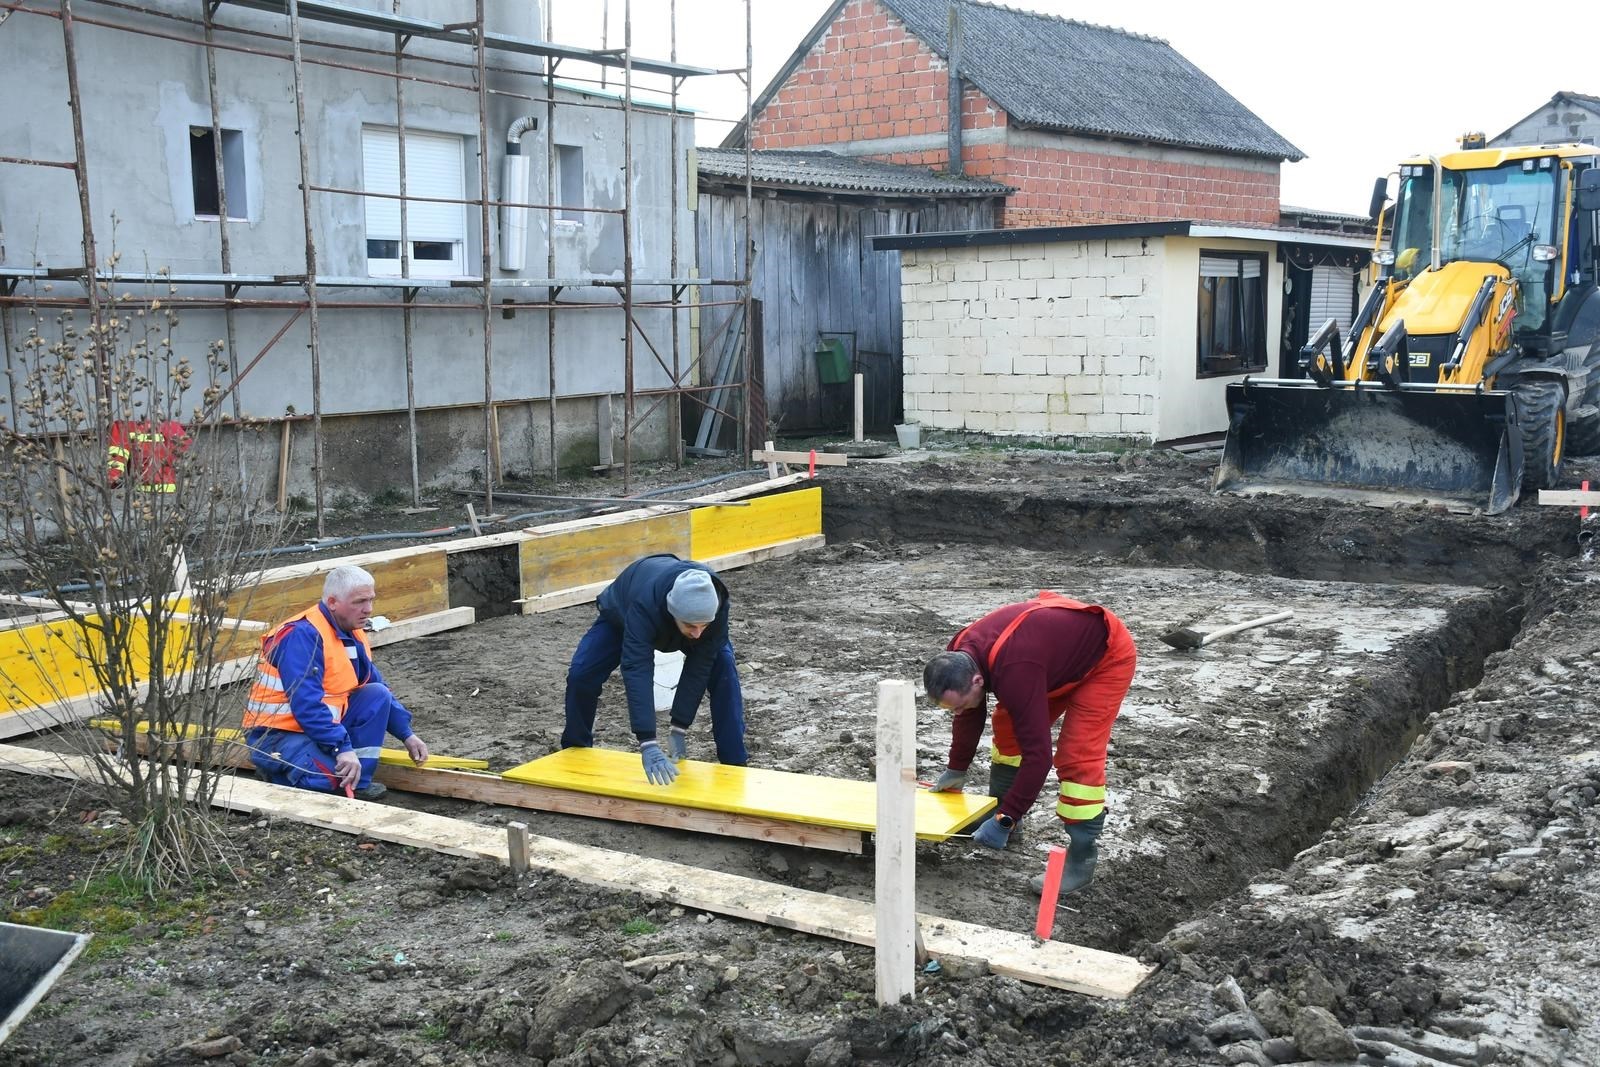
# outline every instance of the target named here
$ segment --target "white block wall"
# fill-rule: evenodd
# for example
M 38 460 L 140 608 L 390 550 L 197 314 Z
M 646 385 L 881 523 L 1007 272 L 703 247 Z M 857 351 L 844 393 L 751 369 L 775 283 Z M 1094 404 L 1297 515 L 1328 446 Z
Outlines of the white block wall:
M 1161 239 L 1116 239 L 902 251 L 904 402 L 906 418 L 932 428 L 996 433 L 1107 436 L 1153 440 L 1157 435 L 1158 355 L 1163 276 Z

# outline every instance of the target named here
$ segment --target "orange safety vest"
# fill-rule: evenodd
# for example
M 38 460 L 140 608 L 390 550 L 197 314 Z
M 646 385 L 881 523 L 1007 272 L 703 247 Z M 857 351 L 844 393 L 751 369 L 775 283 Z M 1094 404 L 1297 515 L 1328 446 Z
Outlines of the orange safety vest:
M 247 699 L 243 723 L 245 730 L 261 727 L 302 732 L 302 728 L 290 710 L 288 693 L 278 670 L 269 660 L 269 653 L 277 641 L 298 621 L 308 620 L 320 635 L 323 645 L 324 671 L 323 677 L 324 703 L 330 710 L 334 723 L 341 721 L 351 694 L 360 684 L 354 665 L 354 650 L 346 646 L 318 604 L 284 622 L 271 634 L 263 638 L 256 679 Z M 370 651 L 367 638 L 362 630 L 353 634 L 356 641 Z
M 986 682 L 991 674 L 998 653 L 1027 616 L 1040 609 L 1053 608 L 1094 612 L 1104 617 L 1106 613 L 1103 607 L 1080 602 L 1051 591 L 1041 591 L 1002 631 L 990 648 L 985 666 Z M 1079 682 L 1074 680 L 1047 693 L 1047 699 L 1053 699 L 1062 695 Z M 951 646 L 956 646 L 975 623 L 963 628 Z

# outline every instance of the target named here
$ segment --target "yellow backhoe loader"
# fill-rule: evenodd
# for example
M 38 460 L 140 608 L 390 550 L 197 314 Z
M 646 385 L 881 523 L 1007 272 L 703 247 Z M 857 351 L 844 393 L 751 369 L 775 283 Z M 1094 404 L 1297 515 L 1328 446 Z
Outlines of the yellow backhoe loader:
M 1333 319 L 1314 333 L 1298 356 L 1304 379 L 1246 379 L 1226 389 L 1229 427 L 1215 486 L 1232 491 L 1283 491 L 1432 501 L 1497 513 L 1512 506 L 1521 494 L 1558 484 L 1565 454 L 1600 452 L 1600 293 L 1597 289 L 1596 223 L 1600 202 L 1600 148 L 1576 144 L 1487 149 L 1480 135 L 1468 135 L 1460 151 L 1402 162 L 1393 206 L 1387 207 L 1387 178 L 1374 188 L 1372 215 L 1380 221 L 1374 263 L 1377 275 L 1345 338 Z

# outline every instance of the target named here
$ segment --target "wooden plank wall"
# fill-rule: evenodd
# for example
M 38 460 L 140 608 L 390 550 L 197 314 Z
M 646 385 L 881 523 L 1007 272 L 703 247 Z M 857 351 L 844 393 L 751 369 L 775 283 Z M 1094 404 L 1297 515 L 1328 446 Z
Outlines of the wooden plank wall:
M 690 558 L 706 561 L 821 533 L 821 488 L 813 487 L 753 500 L 749 508 L 697 509 L 690 513 Z
M 851 385 L 821 385 L 813 354 L 819 334 L 827 331 L 854 332 L 858 369 L 865 375 L 867 427 L 884 432 L 902 416 L 902 331 L 899 253 L 873 251 L 868 238 L 875 234 L 985 229 L 995 226 L 994 200 L 902 201 L 890 206 L 863 206 L 842 197 L 831 202 L 781 194 L 754 200 L 750 231 L 756 247 L 751 294 L 762 301 L 765 387 L 769 422 L 785 433 L 849 428 L 854 413 Z M 697 221 L 701 274 L 718 278 L 739 277 L 744 228 L 744 197 L 738 194 L 701 193 Z M 712 338 L 728 313 L 727 308 L 703 308 L 699 337 Z

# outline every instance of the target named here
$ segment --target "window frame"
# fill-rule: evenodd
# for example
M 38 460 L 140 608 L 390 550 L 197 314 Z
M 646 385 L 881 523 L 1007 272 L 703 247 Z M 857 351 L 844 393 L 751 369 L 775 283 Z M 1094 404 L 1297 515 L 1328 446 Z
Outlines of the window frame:
M 1259 306 L 1255 311 L 1256 316 L 1253 352 L 1224 353 L 1208 351 L 1206 304 L 1208 298 L 1213 305 L 1211 323 L 1215 323 L 1216 292 L 1206 290 L 1207 277 L 1227 278 L 1227 275 L 1205 275 L 1197 264 L 1196 361 L 1196 378 L 1202 379 L 1260 372 L 1267 370 L 1267 337 L 1269 317 L 1269 273 L 1267 255 L 1262 251 L 1200 249 L 1200 261 L 1223 259 L 1237 263 L 1237 273 L 1231 278 L 1237 283 L 1229 315 L 1237 315 L 1236 326 L 1242 336 L 1250 336 L 1244 318 L 1249 312 L 1246 282 L 1257 281 L 1259 286 Z M 1247 278 L 1244 264 L 1254 262 L 1260 271 L 1255 278 Z M 1214 362 L 1237 359 L 1234 366 L 1213 366 Z M 1209 332 L 1214 338 L 1216 331 L 1214 324 Z
M 410 272 L 412 278 L 452 278 L 473 276 L 468 268 L 470 228 L 466 204 L 437 204 L 425 202 L 410 202 L 408 231 L 421 230 L 425 232 L 408 232 Z M 465 199 L 468 194 L 466 163 L 470 147 L 467 135 L 448 130 L 414 129 L 408 126 L 405 137 L 408 175 L 407 195 L 424 197 L 440 195 Z M 374 237 L 373 203 L 398 204 L 387 188 L 373 190 L 387 194 L 382 197 L 363 197 L 363 253 L 368 278 L 403 278 L 403 259 L 400 255 L 398 224 L 391 235 L 380 226 Z M 455 184 L 448 194 L 415 187 L 416 161 L 412 158 L 419 145 L 430 140 L 449 143 L 454 153 Z M 399 144 L 398 129 L 390 126 L 364 125 L 360 133 L 363 164 L 362 187 L 366 191 L 374 181 L 367 168 L 369 135 L 389 138 L 397 176 Z M 416 218 L 419 210 L 438 214 L 459 212 L 459 236 L 441 237 Z M 451 258 L 418 257 L 419 246 L 452 245 Z M 373 254 L 373 245 L 393 245 L 396 254 L 392 257 Z
M 250 194 L 245 135 L 244 130 L 227 127 L 218 128 L 222 138 L 222 172 L 220 182 L 216 170 L 216 152 L 212 126 L 187 125 L 190 169 L 191 215 L 197 221 L 219 221 L 223 188 L 227 194 L 228 222 L 245 222 L 249 221 Z M 201 210 L 201 173 L 195 166 L 203 158 L 207 164 L 211 198 L 217 204 L 214 211 Z M 203 154 L 196 151 L 196 142 L 204 141 L 207 147 Z
M 581 145 L 555 143 L 556 160 L 555 172 L 557 187 L 553 201 L 558 208 L 555 220 L 571 227 L 581 227 L 586 220 L 588 212 L 581 210 L 588 206 L 585 202 L 585 172 L 584 149 Z M 575 166 L 568 166 L 571 160 L 576 160 Z

